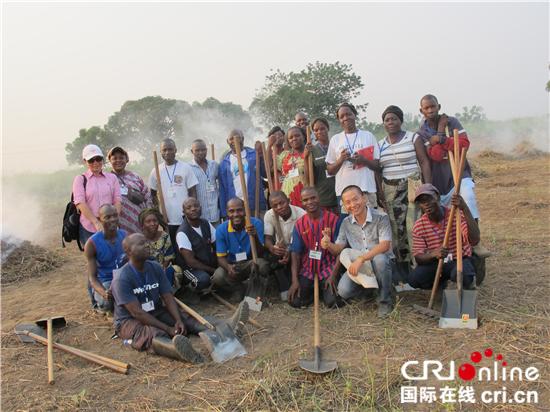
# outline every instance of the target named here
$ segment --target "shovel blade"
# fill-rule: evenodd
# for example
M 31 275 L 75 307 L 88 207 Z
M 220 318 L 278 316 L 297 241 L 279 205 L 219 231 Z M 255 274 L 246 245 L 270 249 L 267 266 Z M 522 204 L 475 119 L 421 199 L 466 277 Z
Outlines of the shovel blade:
M 322 360 L 320 347 L 315 347 L 315 355 L 313 360 L 307 360 L 303 359 L 299 360 L 299 366 L 303 369 L 309 372 L 317 374 L 324 374 L 335 370 L 338 366 L 336 361 Z
M 28 324 L 20 324 L 16 325 L 15 330 L 16 334 L 23 343 L 33 343 L 37 342 L 31 337 L 24 332 L 30 332 L 43 337 L 46 338 L 46 332 L 39 326 L 34 323 L 30 323 Z
M 230 327 L 224 323 L 216 324 L 216 330 L 206 330 L 199 333 L 200 338 L 206 346 L 214 362 L 221 363 L 234 358 L 246 355 L 247 351 L 239 341 Z
M 52 326 L 54 329 L 57 328 L 61 328 L 66 326 L 67 324 L 66 320 L 64 316 L 53 316 L 55 317 L 51 317 L 52 321 Z M 35 323 L 42 328 L 46 329 L 47 327 L 47 318 L 43 318 L 36 321 Z
M 459 299 L 459 295 L 456 290 L 444 290 L 443 296 L 442 309 L 439 325 L 440 328 L 476 329 L 478 328 L 477 315 L 477 290 L 463 290 L 461 293 L 461 299 Z

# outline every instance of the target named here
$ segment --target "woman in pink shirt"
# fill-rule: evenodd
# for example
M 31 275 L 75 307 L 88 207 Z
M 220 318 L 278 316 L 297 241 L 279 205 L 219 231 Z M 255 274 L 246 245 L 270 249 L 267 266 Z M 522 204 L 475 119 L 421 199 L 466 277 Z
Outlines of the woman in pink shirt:
M 100 148 L 95 145 L 88 145 L 84 147 L 82 154 L 83 160 L 87 166 L 88 170 L 84 173 L 75 177 L 73 184 L 73 188 L 74 202 L 81 214 L 80 219 L 80 242 L 84 245 L 88 238 L 96 232 L 103 230 L 98 218 L 100 205 L 109 204 L 114 205 L 120 215 L 121 208 L 121 199 L 120 186 L 116 176 L 110 173 L 103 173 L 103 167 L 104 157 Z

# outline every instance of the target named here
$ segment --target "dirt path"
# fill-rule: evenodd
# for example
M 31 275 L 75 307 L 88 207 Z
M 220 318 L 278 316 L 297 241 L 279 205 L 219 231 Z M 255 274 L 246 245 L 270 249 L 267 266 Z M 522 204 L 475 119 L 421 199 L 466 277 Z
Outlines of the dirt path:
M 72 244 L 66 249 L 59 248 L 55 237 L 49 246 L 64 257 L 65 263 L 60 269 L 36 279 L 2 288 L 2 410 L 202 410 L 339 410 L 400 409 L 400 387 L 407 384 L 401 376 L 400 367 L 406 359 L 454 360 L 459 364 L 467 360 L 470 353 L 490 347 L 502 354 L 511 366 L 536 366 L 542 373 L 537 382 L 509 382 L 508 390 L 538 390 L 539 405 L 521 406 L 524 411 L 550 405 L 548 377 L 550 358 L 549 286 L 548 273 L 550 248 L 549 223 L 549 156 L 511 161 L 492 154 L 476 161 L 482 165 L 477 191 L 481 207 L 483 243 L 496 254 L 488 261 L 487 279 L 479 291 L 479 311 L 482 317 L 480 329 L 473 331 L 438 329 L 436 324 L 410 311 L 413 303 L 426 304 L 426 292 L 417 292 L 400 295 L 397 309 L 389 320 L 378 321 L 373 300 L 355 303 L 338 310 L 322 310 L 323 345 L 327 357 L 338 361 L 340 370 L 328 377 L 307 377 L 297 366 L 297 358 L 311 356 L 311 310 L 296 310 L 278 302 L 260 314 L 259 319 L 270 328 L 259 333 L 252 327 L 243 341 L 249 351 L 249 356 L 221 365 L 210 363 L 200 366 L 192 366 L 125 349 L 118 340 L 111 340 L 112 330 L 110 321 L 90 312 L 85 286 L 83 257 Z M 21 344 L 11 331 L 17 323 L 37 319 L 50 314 L 64 315 L 69 321 L 68 327 L 55 333 L 58 341 L 130 363 L 132 367 L 129 376 L 118 375 L 59 352 L 54 353 L 56 381 L 54 386 L 47 385 L 46 352 L 43 346 Z M 210 301 L 200 307 L 207 314 L 227 316 L 228 311 Z M 519 405 L 492 405 L 500 410 L 519 410 Z M 445 409 L 442 404 L 426 405 L 424 410 Z M 477 389 L 503 386 L 476 382 Z M 201 347 L 199 340 L 194 338 L 195 347 Z

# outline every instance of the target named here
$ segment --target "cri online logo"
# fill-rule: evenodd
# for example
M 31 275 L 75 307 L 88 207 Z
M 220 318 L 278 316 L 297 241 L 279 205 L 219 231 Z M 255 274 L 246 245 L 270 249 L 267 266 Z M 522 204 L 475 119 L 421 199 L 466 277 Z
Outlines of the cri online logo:
M 536 381 L 539 377 L 539 370 L 535 367 L 529 367 L 524 370 L 519 367 L 506 368 L 508 365 L 501 354 L 494 355 L 492 348 L 487 348 L 483 353 L 476 351 L 471 353 L 470 358 L 472 363 L 466 362 L 460 365 L 458 369 L 458 376 L 464 381 L 471 381 L 477 376 L 477 381 L 523 381 L 521 380 Z M 416 375 L 409 370 L 415 365 L 419 365 L 419 361 L 408 361 L 403 364 L 401 368 L 401 373 L 404 378 L 410 380 L 427 380 L 430 373 L 439 380 L 454 380 L 456 376 L 455 371 L 455 362 L 450 360 L 447 374 L 444 371 L 444 366 L 442 362 L 435 360 L 425 360 L 422 365 L 421 375 Z M 478 365 L 482 360 L 484 356 L 489 359 L 493 358 L 493 367 L 481 367 Z

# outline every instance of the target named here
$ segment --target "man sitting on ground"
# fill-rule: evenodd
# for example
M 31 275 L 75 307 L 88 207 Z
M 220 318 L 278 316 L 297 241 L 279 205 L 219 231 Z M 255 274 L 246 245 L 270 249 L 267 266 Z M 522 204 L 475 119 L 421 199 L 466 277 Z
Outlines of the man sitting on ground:
M 415 288 L 430 289 L 434 281 L 439 259 L 444 259 L 442 275 L 443 280 L 450 279 L 456 283 L 456 222 L 453 218 L 448 247 L 444 249 L 443 244 L 447 223 L 450 216 L 450 209 L 443 207 L 440 203 L 439 189 L 430 184 L 422 184 L 415 193 L 415 200 L 424 214 L 414 224 L 412 232 L 413 242 L 413 255 L 418 265 L 409 276 L 409 284 Z M 463 259 L 463 289 L 475 288 L 475 270 L 471 259 L 472 251 L 472 246 L 479 242 L 480 234 L 477 224 L 470 211 L 467 204 L 460 195 L 454 194 L 450 203 L 459 209 L 461 217 L 462 249 Z
M 362 293 L 363 287 L 351 278 L 356 278 L 363 263 L 370 262 L 378 283 L 378 317 L 386 317 L 393 309 L 391 293 L 392 285 L 392 277 L 390 261 L 392 254 L 391 248 L 392 232 L 388 214 L 367 206 L 368 202 L 367 197 L 358 186 L 349 185 L 342 192 L 342 200 L 345 208 L 350 213 L 343 221 L 340 227 L 338 236 L 335 243 L 331 243 L 327 237 L 323 238 L 322 245 L 332 253 L 339 254 L 348 246 L 353 250 L 348 252 L 353 261 L 338 283 L 338 294 L 344 299 L 352 298 Z
M 178 360 L 194 363 L 198 363 L 204 360 L 200 354 L 194 350 L 188 338 L 182 335 L 198 333 L 206 329 L 199 322 L 187 315 L 180 312 L 174 299 L 170 285 L 161 266 L 155 261 L 147 260 L 149 253 L 146 238 L 141 234 L 133 234 L 124 239 L 124 248 L 129 258 L 129 262 L 115 275 L 112 285 L 113 295 L 116 303 L 115 310 L 115 331 L 121 339 L 129 340 L 133 348 L 140 351 L 145 350 Z M 237 333 L 242 322 L 246 322 L 248 315 L 248 305 L 243 301 L 229 322 L 230 327 Z
M 259 256 L 263 250 L 264 238 L 262 221 L 251 216 L 251 225 L 245 227 L 245 217 L 244 202 L 238 198 L 231 198 L 226 205 L 228 220 L 218 226 L 216 230 L 216 252 L 219 267 L 215 270 L 212 280 L 213 285 L 222 289 L 233 292 L 231 300 L 240 301 L 244 297 L 245 287 L 242 283 L 249 278 L 254 266 L 249 235 L 254 237 Z M 257 261 L 257 272 L 261 278 L 267 279 L 269 272 L 269 262 L 259 257 Z
M 102 226 L 102 230 L 97 232 L 91 236 L 85 244 L 84 251 L 87 260 L 88 272 L 89 290 L 92 300 L 92 304 L 99 312 L 104 313 L 112 312 L 113 308 L 112 296 L 110 287 L 113 277 L 113 270 L 122 266 L 124 258 L 124 253 L 122 242 L 126 236 L 126 232 L 118 228 L 119 219 L 117 210 L 114 205 L 106 204 L 99 207 L 99 221 Z
M 264 219 L 265 241 L 265 247 L 270 253 L 269 259 L 271 262 L 271 267 L 275 274 L 279 288 L 281 299 L 284 301 L 288 300 L 288 290 L 290 286 L 290 255 L 289 246 L 291 242 L 293 228 L 297 220 L 307 213 L 301 208 L 290 204 L 289 200 L 285 193 L 281 191 L 274 191 L 270 196 L 269 201 L 272 208 L 266 212 Z M 276 236 L 276 220 L 278 220 L 282 233 L 282 240 Z

